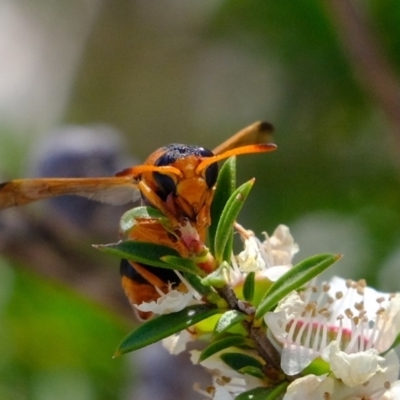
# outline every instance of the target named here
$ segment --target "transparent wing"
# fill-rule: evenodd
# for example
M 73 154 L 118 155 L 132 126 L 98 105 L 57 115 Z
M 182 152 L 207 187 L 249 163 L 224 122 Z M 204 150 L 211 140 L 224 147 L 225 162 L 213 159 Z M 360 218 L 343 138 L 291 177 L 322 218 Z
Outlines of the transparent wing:
M 123 176 L 119 177 L 93 178 L 49 178 L 27 179 L 20 179 L 14 180 L 0 184 L 0 209 L 26 204 L 38 200 L 65 195 L 73 195 L 85 197 L 94 200 L 104 202 L 115 205 L 121 205 L 138 199 L 140 195 L 137 185 L 133 178 L 128 176 Z

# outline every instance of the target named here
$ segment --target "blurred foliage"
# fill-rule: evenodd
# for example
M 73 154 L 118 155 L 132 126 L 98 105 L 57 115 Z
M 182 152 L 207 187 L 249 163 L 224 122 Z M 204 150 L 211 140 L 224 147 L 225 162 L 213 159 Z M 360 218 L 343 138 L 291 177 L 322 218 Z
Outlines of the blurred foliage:
M 393 159 L 398 157 L 390 148 L 389 129 L 377 106 L 365 94 L 341 47 L 327 8 L 319 1 L 300 1 L 293 4 L 282 4 L 271 1 L 242 2 L 238 0 L 225 2 L 214 19 L 213 30 L 215 37 L 233 38 L 245 51 L 257 52 L 258 57 L 278 59 L 281 74 L 284 78 L 285 91 L 281 98 L 280 115 L 273 121 L 277 128 L 276 140 L 279 146 L 278 153 L 271 155 L 272 160 L 256 160 L 260 170 L 275 171 L 268 174 L 257 175 L 257 186 L 263 189 L 260 197 L 267 200 L 268 224 L 274 226 L 281 221 L 290 224 L 302 215 L 316 211 L 333 211 L 346 215 L 351 219 L 356 215 L 370 235 L 368 246 L 373 246 L 368 264 L 363 266 L 366 275 L 374 281 L 376 277 L 376 266 L 393 246 L 398 245 L 400 221 L 398 168 Z M 380 40 L 391 37 L 386 44 L 395 48 L 394 43 L 400 36 L 399 27 L 394 28 L 396 18 L 400 17 L 398 5 L 371 1 L 368 17 Z M 249 217 L 253 228 L 263 229 L 266 221 L 255 215 Z M 258 205 L 250 208 L 261 210 Z
M 169 142 L 197 143 L 212 148 L 243 127 L 261 118 L 275 124 L 278 151 L 272 154 L 238 158 L 238 184 L 256 176 L 256 184 L 239 219 L 242 224 L 256 232 L 272 231 L 279 222 L 288 224 L 300 246 L 301 258 L 316 252 L 346 252 L 340 273 L 353 278 L 367 277 L 371 284 L 380 284 L 382 289 L 391 284 L 390 274 L 383 275 L 382 265 L 398 273 L 400 260 L 394 257 L 400 245 L 400 203 L 398 154 L 391 142 L 389 124 L 380 106 L 369 97 L 340 42 L 335 24 L 325 3 L 317 0 L 302 0 L 282 3 L 270 0 L 205 2 L 164 2 L 155 4 L 142 1 L 117 0 L 110 2 L 89 2 L 89 7 L 98 7 L 98 15 L 80 43 L 82 56 L 70 73 L 65 89 L 53 88 L 55 96 L 65 95 L 67 99 L 60 113 L 47 118 L 48 125 L 32 122 L 32 127 L 45 126 L 51 128 L 66 123 L 107 122 L 126 133 L 126 150 L 143 160 L 155 148 Z M 89 388 L 85 399 L 117 398 L 129 372 L 123 372 L 122 361 L 111 361 L 110 356 L 125 331 L 118 321 L 61 288 L 18 270 L 14 274 L 12 293 L 2 310 L 1 333 L 6 339 L 1 341 L 0 392 L 12 393 L 7 398 L 35 398 L 35 389 L 43 393 L 42 374 L 53 372 L 55 383 L 63 380 L 56 374 L 65 375 L 65 382 L 75 381 L 77 386 Z M 382 2 L 370 0 L 357 5 L 365 13 L 371 29 L 394 69 L 400 74 L 400 4 L 394 0 Z M 17 126 L 0 121 L 2 172 L 12 176 L 25 165 L 36 137 L 44 136 L 46 132 L 32 130 L 24 137 Z M 32 8 L 45 9 L 46 1 L 31 3 Z M 35 92 L 26 93 L 27 102 L 36 103 Z M 56 38 L 64 32 L 56 31 L 51 46 L 60 46 Z M 46 106 L 42 114 L 33 116 L 38 120 L 45 118 Z M 46 66 L 51 67 L 52 57 L 47 57 Z M 75 40 L 63 46 L 78 45 Z M 74 14 L 71 9 L 67 17 L 73 19 Z
M 113 360 L 112 355 L 118 342 L 128 327 L 119 319 L 54 282 L 45 282 L 28 272 L 21 270 L 12 271 L 6 263 L 1 263 L 0 270 L 3 293 L 10 293 L 2 306 L 1 347 L 2 361 L 0 365 L 0 386 L 2 390 L 6 389 L 17 398 L 41 398 L 41 389 L 52 393 L 52 398 L 104 399 L 115 398 L 123 391 L 126 374 L 126 360 Z M 69 385 L 58 385 L 66 378 Z

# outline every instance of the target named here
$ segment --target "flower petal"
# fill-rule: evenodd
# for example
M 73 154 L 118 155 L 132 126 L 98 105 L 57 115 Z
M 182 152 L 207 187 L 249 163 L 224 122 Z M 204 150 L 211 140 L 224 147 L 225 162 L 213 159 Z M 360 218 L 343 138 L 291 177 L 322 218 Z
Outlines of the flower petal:
M 323 399 L 326 398 L 326 394 L 333 394 L 334 381 L 325 374 L 320 376 L 312 375 L 308 375 L 304 377 L 297 379 L 288 386 L 287 391 L 284 397 L 284 400 L 302 400 L 306 399 L 311 400 Z
M 261 271 L 265 269 L 266 266 L 259 249 L 260 245 L 258 239 L 254 236 L 249 236 L 244 243 L 244 250 L 237 256 L 237 260 L 241 271 L 245 273 Z
M 332 341 L 328 347 L 329 349 L 329 353 L 328 360 L 330 363 L 331 370 L 337 378 L 342 380 L 344 384 L 350 387 L 354 387 L 365 383 L 378 372 L 384 371 L 382 364 L 385 360 L 383 357 L 379 356 L 378 352 L 374 349 L 351 354 L 348 354 L 340 350 L 339 346 L 336 341 Z
M 163 295 L 156 300 L 158 301 L 144 302 L 139 305 L 134 305 L 138 310 L 146 312 L 152 312 L 155 314 L 168 314 L 173 312 L 177 312 L 182 310 L 189 305 L 198 304 L 199 302 L 193 298 L 193 292 L 191 291 L 184 293 L 180 291 L 174 289 Z
M 166 348 L 170 354 L 175 355 L 179 354 L 185 350 L 186 348 L 187 343 L 195 339 L 196 336 L 191 334 L 186 330 L 184 330 L 179 333 L 168 337 L 164 339 L 163 339 L 162 343 L 165 349 Z

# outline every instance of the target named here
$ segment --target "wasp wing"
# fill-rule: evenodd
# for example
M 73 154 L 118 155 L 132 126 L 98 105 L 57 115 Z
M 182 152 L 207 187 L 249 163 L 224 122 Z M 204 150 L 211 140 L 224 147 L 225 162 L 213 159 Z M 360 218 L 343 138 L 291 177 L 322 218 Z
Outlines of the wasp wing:
M 26 204 L 38 200 L 66 195 L 73 195 L 85 197 L 94 200 L 109 203 L 115 205 L 121 205 L 137 199 L 140 195 L 136 182 L 130 177 L 127 176 L 123 177 L 89 178 L 52 178 L 20 179 L 14 180 L 0 184 L 0 209 Z
M 252 144 L 257 144 L 268 143 L 272 141 L 272 137 L 273 127 L 270 123 L 266 122 L 262 122 L 258 121 L 243 129 L 237 133 L 215 148 L 212 152 L 216 155 L 218 155 L 229 150 L 239 147 Z

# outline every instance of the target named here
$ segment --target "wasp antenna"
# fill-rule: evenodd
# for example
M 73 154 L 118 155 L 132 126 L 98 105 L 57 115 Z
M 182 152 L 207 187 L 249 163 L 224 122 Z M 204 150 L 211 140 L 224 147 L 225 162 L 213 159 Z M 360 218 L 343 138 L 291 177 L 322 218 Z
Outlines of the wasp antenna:
M 124 169 L 116 173 L 115 176 L 130 176 L 136 179 L 140 174 L 147 172 L 157 172 L 163 174 L 172 174 L 181 177 L 182 173 L 179 169 L 172 166 L 159 166 L 149 165 L 143 164 L 145 165 L 140 165 L 129 168 Z
M 272 143 L 263 143 L 261 144 L 256 144 L 244 146 L 228 150 L 218 155 L 213 156 L 205 159 L 197 166 L 196 170 L 197 174 L 209 166 L 209 165 L 232 156 L 244 154 L 262 153 L 265 152 L 273 151 L 278 147 Z

